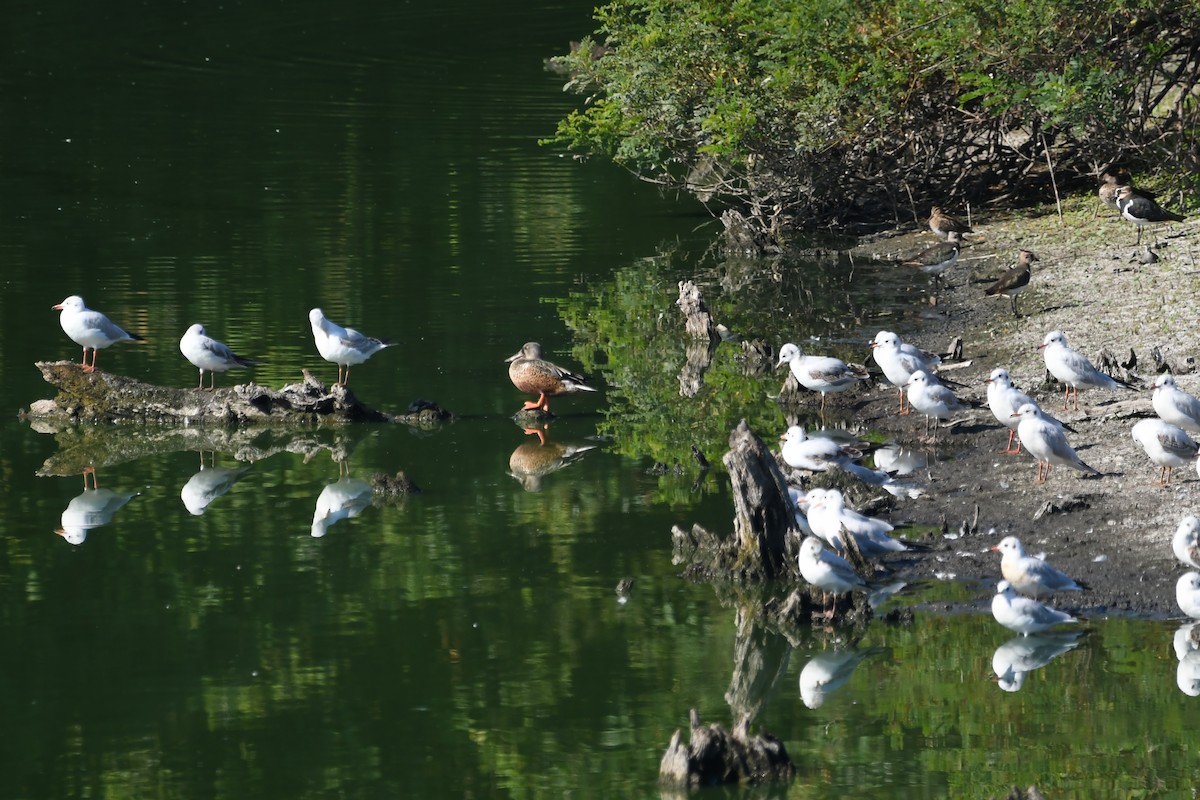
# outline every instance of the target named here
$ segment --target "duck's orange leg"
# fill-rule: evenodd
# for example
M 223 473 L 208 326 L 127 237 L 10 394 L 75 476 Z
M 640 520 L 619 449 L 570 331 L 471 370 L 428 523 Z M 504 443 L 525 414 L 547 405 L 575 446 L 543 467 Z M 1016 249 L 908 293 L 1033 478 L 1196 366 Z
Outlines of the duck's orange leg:
M 544 392 L 541 392 L 536 402 L 532 401 L 526 401 L 523 405 L 523 410 L 529 410 L 540 409 L 548 411 L 548 402 Z

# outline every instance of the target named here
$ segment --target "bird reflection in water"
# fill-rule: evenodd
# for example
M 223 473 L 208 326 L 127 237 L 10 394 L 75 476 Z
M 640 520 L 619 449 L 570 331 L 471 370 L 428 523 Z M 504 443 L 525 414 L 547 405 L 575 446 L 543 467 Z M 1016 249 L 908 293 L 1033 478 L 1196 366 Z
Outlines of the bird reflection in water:
M 549 441 L 544 433 L 538 429 L 524 429 L 525 434 L 537 436 L 537 441 L 526 441 L 515 449 L 510 456 L 508 474 L 520 482 L 526 492 L 539 492 L 542 487 L 541 482 L 543 477 L 561 469 L 578 460 L 585 452 L 598 448 L 598 444 L 581 444 L 575 445 Z
M 191 515 L 199 516 L 204 514 L 210 504 L 217 498 L 227 493 L 240 478 L 252 468 L 248 465 L 235 468 L 219 468 L 215 466 L 215 451 L 212 455 L 211 466 L 206 467 L 204 461 L 204 452 L 200 451 L 200 470 L 185 483 L 180 492 L 180 498 Z
M 372 502 L 372 488 L 367 482 L 350 476 L 347 461 L 339 461 L 339 480 L 325 486 L 318 497 L 311 527 L 311 537 L 318 538 L 325 536 L 329 527 L 343 520 L 358 516 Z
M 1076 647 L 1082 632 L 1074 631 L 1054 634 L 1037 634 L 1026 636 L 1017 636 L 1001 644 L 993 654 L 992 664 L 998 686 L 1006 692 L 1017 692 L 1022 688 L 1025 677 L 1029 672 L 1043 667 L 1059 656 Z
M 862 661 L 883 649 L 876 647 L 859 649 L 853 648 L 825 651 L 817 654 L 804 665 L 799 677 L 799 687 L 802 700 L 808 708 L 814 709 L 822 706 L 827 697 L 846 683 Z
M 1192 622 L 1182 625 L 1175 633 L 1173 639 L 1173 647 L 1178 660 L 1177 673 L 1177 685 L 1181 692 L 1192 697 L 1200 696 L 1200 622 Z
M 84 542 L 90 530 L 110 523 L 115 513 L 135 497 L 139 496 L 140 492 L 121 493 L 99 488 L 94 468 L 88 467 L 83 473 L 84 491 L 71 500 L 61 516 L 61 527 L 54 531 L 72 545 L 79 545 Z M 88 479 L 90 475 L 92 488 L 88 488 Z

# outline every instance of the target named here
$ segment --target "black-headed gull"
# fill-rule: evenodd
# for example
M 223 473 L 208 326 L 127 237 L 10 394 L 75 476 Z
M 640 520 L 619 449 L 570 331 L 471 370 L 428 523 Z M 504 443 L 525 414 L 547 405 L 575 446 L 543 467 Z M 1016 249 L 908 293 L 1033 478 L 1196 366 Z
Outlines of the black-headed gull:
M 907 415 L 905 388 L 909 380 L 916 371 L 924 371 L 928 374 L 932 374 L 932 367 L 941 362 L 939 356 L 927 354 L 909 343 L 903 343 L 898 335 L 893 332 L 880 330 L 876 335 L 871 345 L 873 349 L 873 357 L 881 369 L 887 381 L 899 390 L 900 404 L 899 415 Z
M 1017 434 L 1027 451 L 1038 460 L 1038 474 L 1035 482 L 1041 483 L 1048 479 L 1051 467 L 1056 464 L 1070 467 L 1081 472 L 1099 475 L 1099 471 L 1083 462 L 1068 442 L 1060 424 L 1051 420 L 1035 404 L 1024 404 L 1016 414 L 1020 418 Z
M 858 365 L 850 365 L 837 358 L 822 356 L 805 356 L 795 343 L 787 343 L 782 346 L 776 369 L 787 364 L 799 383 L 809 390 L 820 392 L 821 396 L 820 408 L 823 412 L 827 393 L 843 391 L 862 381 L 870 380 L 865 368 Z
M 809 437 L 802 426 L 790 426 L 781 437 L 781 455 L 785 463 L 794 468 L 817 472 L 826 471 L 849 459 L 860 455 L 853 452 L 847 452 L 842 445 L 825 436 Z
M 390 341 L 369 337 L 352 328 L 345 328 L 328 319 L 320 308 L 312 308 L 308 314 L 316 346 L 322 358 L 338 365 L 338 385 L 347 385 L 351 366 L 363 363 L 380 350 L 396 344 Z
M 1039 558 L 1026 555 L 1018 538 L 1014 536 L 1008 536 L 990 550 L 1001 553 L 1001 572 L 1004 578 L 1017 591 L 1035 598 L 1063 591 L 1082 591 L 1084 587 L 1062 572 Z
M 889 553 L 908 550 L 905 544 L 889 535 L 895 527 L 884 520 L 867 516 L 845 506 L 844 495 L 837 489 L 821 490 L 817 497 L 809 497 L 807 504 L 808 521 L 813 533 L 838 552 L 846 552 L 845 534 L 853 536 L 862 556 L 866 558 L 874 558 Z
M 798 563 L 801 574 L 808 583 L 821 590 L 823 594 L 840 594 L 856 589 L 866 590 L 868 586 L 864 580 L 846 560 L 826 549 L 819 538 L 809 537 L 802 542 L 798 558 Z M 830 608 L 829 613 L 830 617 L 834 609 Z
M 88 309 L 80 296 L 71 295 L 51 308 L 60 311 L 60 325 L 69 338 L 83 347 L 83 361 L 81 365 L 84 372 L 94 372 L 98 349 L 106 348 L 118 342 L 130 340 L 135 341 L 143 340 L 142 336 L 127 331 L 114 323 L 103 313 Z M 91 364 L 88 363 L 87 354 L 89 349 L 93 350 Z
M 1179 578 L 1176 585 L 1176 598 L 1180 609 L 1188 616 L 1194 618 L 1200 618 L 1200 573 L 1190 570 Z
M 509 377 L 515 387 L 525 394 L 538 395 L 538 401 L 526 401 L 523 406 L 523 410 L 539 409 L 548 412 L 548 398 L 578 392 L 593 392 L 597 390 L 587 384 L 587 379 L 578 374 L 569 371 L 543 358 L 541 345 L 536 342 L 527 342 L 517 353 L 507 359 Z
M 992 371 L 987 379 L 987 397 L 989 408 L 996 419 L 1009 429 L 1008 441 L 1005 449 L 999 452 L 1006 454 L 1019 454 L 1021 449 L 1020 440 L 1016 438 L 1016 431 L 1019 424 L 1019 418 L 1016 413 L 1022 405 L 1029 404 L 1038 405 L 1034 399 L 1016 388 L 1006 370 L 1002 368 L 997 368 Z M 1018 445 L 1013 449 L 1014 440 Z
M 927 430 L 931 420 L 949 420 L 955 413 L 969 408 L 960 401 L 951 389 L 938 383 L 923 370 L 919 370 L 911 376 L 907 385 L 907 396 L 911 407 L 926 417 Z
M 1039 348 L 1043 350 L 1043 358 L 1048 371 L 1061 383 L 1065 385 L 1064 410 L 1073 394 L 1074 400 L 1074 409 L 1078 410 L 1078 397 L 1079 391 L 1090 388 L 1101 388 L 1113 390 L 1132 390 L 1130 386 L 1098 370 L 1086 357 L 1069 347 L 1064 333 L 1060 331 L 1052 331 L 1047 334 Z
M 1196 459 L 1200 446 L 1181 428 L 1156 418 L 1141 420 L 1132 426 L 1131 433 L 1132 437 L 1143 449 L 1152 462 L 1160 468 L 1160 476 L 1156 486 L 1169 486 L 1173 469 L 1184 466 Z
M 1200 400 L 1193 396 L 1179 389 L 1172 375 L 1167 372 L 1157 377 L 1153 385 L 1152 405 L 1156 414 L 1166 422 L 1191 432 L 1200 432 Z
M 995 620 L 1004 627 L 1026 636 L 1044 631 L 1061 624 L 1077 622 L 1075 618 L 1064 612 L 1049 607 L 1034 599 L 1018 596 L 1007 580 L 1001 580 L 997 586 L 997 591 L 992 600 L 991 609 Z
M 1175 532 L 1172 539 L 1172 550 L 1177 559 L 1185 565 L 1200 570 L 1200 518 L 1194 515 L 1187 515 L 1182 519 Z
M 180 350 L 187 360 L 199 369 L 199 389 L 203 389 L 203 376 L 206 370 L 210 373 L 210 389 L 215 391 L 215 374 L 233 369 L 246 368 L 259 365 L 260 361 L 244 358 L 236 354 L 225 344 L 208 336 L 204 327 L 199 324 L 192 324 L 180 340 Z

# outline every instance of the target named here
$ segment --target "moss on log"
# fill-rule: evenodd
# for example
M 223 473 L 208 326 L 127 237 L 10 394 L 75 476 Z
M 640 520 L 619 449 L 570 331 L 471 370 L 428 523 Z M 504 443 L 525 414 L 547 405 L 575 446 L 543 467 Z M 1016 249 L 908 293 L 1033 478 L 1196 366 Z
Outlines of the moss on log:
M 423 425 L 450 420 L 452 415 L 433 404 L 418 400 L 405 415 L 392 415 L 362 404 L 348 387 L 338 385 L 328 388 L 305 369 L 303 382 L 275 390 L 254 383 L 209 391 L 155 385 L 101 371 L 87 373 L 74 361 L 36 362 L 45 380 L 59 390 L 56 398 L 33 403 L 25 416 L 34 420 L 115 423 L 144 423 L 223 426 L 280 425 L 311 426 L 369 422 Z

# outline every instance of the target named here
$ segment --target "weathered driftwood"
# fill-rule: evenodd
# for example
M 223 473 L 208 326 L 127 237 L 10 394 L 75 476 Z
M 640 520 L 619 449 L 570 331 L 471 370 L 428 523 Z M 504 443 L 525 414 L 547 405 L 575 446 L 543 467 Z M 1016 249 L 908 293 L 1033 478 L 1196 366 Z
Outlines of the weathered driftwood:
M 679 297 L 676 303 L 685 317 L 685 329 L 690 338 L 702 339 L 714 344 L 719 341 L 721 337 L 703 300 L 699 289 L 694 282 L 690 281 L 679 281 Z
M 782 742 L 767 734 L 750 737 L 739 737 L 717 724 L 702 726 L 697 710 L 691 709 L 690 714 L 690 742 L 685 745 L 682 740 L 682 730 L 676 730 L 660 764 L 659 780 L 665 787 L 690 788 L 736 783 L 757 784 L 788 781 L 794 777 L 795 769 Z
M 224 426 L 263 425 L 319 425 L 361 422 L 396 422 L 419 424 L 448 420 L 451 416 L 433 404 L 420 401 L 405 415 L 393 415 L 364 406 L 347 387 L 336 385 L 328 389 L 305 369 L 303 383 L 288 385 L 278 391 L 254 383 L 207 392 L 195 389 L 160 386 L 101 371 L 86 373 L 74 361 L 36 363 L 46 381 L 58 389 L 58 397 L 33 403 L 26 416 L 36 419 L 115 423 L 130 422 L 192 425 L 197 424 Z

